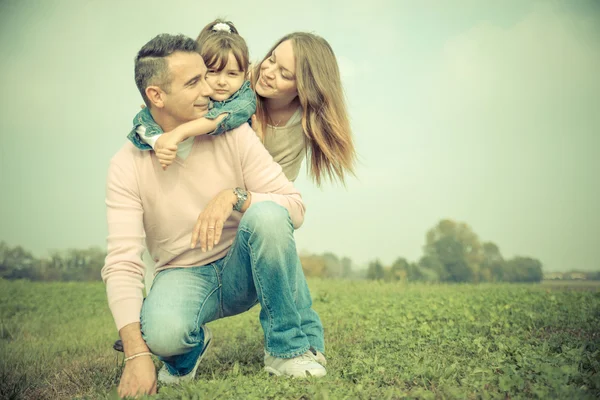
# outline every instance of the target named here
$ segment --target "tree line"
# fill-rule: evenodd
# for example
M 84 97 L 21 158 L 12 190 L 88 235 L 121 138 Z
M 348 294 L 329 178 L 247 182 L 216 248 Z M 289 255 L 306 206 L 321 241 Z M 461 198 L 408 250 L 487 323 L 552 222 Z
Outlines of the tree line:
M 21 246 L 11 247 L 3 241 L 0 244 L 0 278 L 11 280 L 18 279 L 26 279 L 34 281 L 101 281 L 101 270 L 104 264 L 106 252 L 98 247 L 91 247 L 87 249 L 72 249 L 51 251 L 48 257 L 35 258 L 32 253 Z M 307 276 L 313 276 L 331 278 L 352 278 L 352 261 L 346 257 L 340 259 L 332 253 L 326 253 L 322 255 L 303 253 L 300 257 L 303 268 Z
M 91 247 L 87 249 L 72 249 L 51 251 L 48 257 L 40 258 L 35 258 L 32 253 L 20 246 L 10 247 L 3 240 L 0 244 L 0 278 L 9 279 L 26 279 L 34 281 L 94 281 L 101 280 L 100 271 L 103 266 L 106 255 L 105 251 L 98 247 Z
M 482 242 L 467 224 L 444 219 L 426 233 L 422 256 L 417 262 L 410 262 L 405 258 L 399 256 L 390 266 L 385 266 L 377 259 L 369 263 L 367 270 L 354 268 L 352 260 L 347 257 L 339 257 L 329 251 L 323 254 L 300 253 L 300 260 L 306 276 L 328 278 L 365 279 L 389 281 L 424 282 L 539 282 L 544 278 L 541 261 L 531 257 L 520 256 L 509 259 L 503 257 L 498 246 L 492 242 Z M 10 247 L 4 242 L 0 242 L 0 278 L 9 279 L 27 279 L 37 281 L 92 281 L 101 280 L 100 272 L 106 255 L 105 251 L 97 246 L 86 249 L 72 249 L 50 252 L 48 257 L 37 259 L 31 253 L 20 246 Z M 600 279 L 600 272 L 578 273 L 579 279 Z
M 478 237 L 468 225 L 445 218 L 427 232 L 423 255 L 417 262 L 410 262 L 400 256 L 390 267 L 383 266 L 379 260 L 373 261 L 369 264 L 366 279 L 392 281 L 458 282 L 540 282 L 543 278 L 542 263 L 534 258 L 521 256 L 506 260 L 502 255 L 498 246 L 492 242 L 481 242 Z

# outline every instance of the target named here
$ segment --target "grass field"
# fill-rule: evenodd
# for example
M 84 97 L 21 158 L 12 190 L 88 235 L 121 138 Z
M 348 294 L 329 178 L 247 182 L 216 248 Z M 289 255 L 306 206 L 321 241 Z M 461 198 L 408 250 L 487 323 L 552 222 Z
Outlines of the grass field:
M 262 338 L 257 308 L 243 315 L 210 323 L 214 336 L 214 345 L 200 367 L 197 380 L 187 386 L 159 388 L 158 398 L 211 399 L 266 399 L 419 398 L 427 399 L 448 398 L 600 398 L 600 292 L 598 286 L 575 290 L 549 285 L 406 285 L 361 281 L 309 280 L 315 309 L 319 312 L 326 328 L 328 375 L 323 379 L 306 381 L 271 377 L 262 371 Z M 114 398 L 120 369 L 111 346 L 117 335 L 106 301 L 103 283 L 50 283 L 10 282 L 0 280 L 0 399 L 93 398 Z

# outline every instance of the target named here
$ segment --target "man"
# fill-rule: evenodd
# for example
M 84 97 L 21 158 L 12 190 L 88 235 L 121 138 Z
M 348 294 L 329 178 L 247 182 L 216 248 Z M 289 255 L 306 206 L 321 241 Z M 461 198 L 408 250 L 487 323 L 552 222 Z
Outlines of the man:
M 244 125 L 222 135 L 191 138 L 179 145 L 177 158 L 168 170 L 163 170 L 153 152 L 141 152 L 128 142 L 111 160 L 107 180 L 108 253 L 101 275 L 106 283 L 109 305 L 123 343 L 126 362 L 118 392 L 122 396 L 156 392 L 157 376 L 150 356 L 156 354 L 164 363 L 158 375 L 159 383 L 176 383 L 194 378 L 199 363 L 211 343 L 212 335 L 204 323 L 246 311 L 257 303 L 261 304 L 260 321 L 264 331 L 265 349 L 265 370 L 277 375 L 322 376 L 327 372 L 314 355 L 324 351 L 323 330 L 318 316 L 311 308 L 312 302 L 296 251 L 293 233 L 303 222 L 304 208 L 300 195 L 272 159 L 248 125 Z M 141 49 L 136 58 L 135 75 L 136 83 L 155 121 L 166 131 L 206 114 L 212 90 L 205 81 L 206 68 L 193 40 L 187 37 L 162 34 L 154 38 Z M 144 266 L 141 259 L 145 240 L 149 253 L 155 260 L 157 274 L 146 299 L 142 297 Z

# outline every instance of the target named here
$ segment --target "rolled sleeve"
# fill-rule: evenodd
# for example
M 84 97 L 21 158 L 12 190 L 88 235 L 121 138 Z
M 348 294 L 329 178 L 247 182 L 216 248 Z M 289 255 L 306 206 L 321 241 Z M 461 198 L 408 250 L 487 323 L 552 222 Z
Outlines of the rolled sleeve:
M 135 147 L 141 150 L 149 150 L 153 149 L 158 137 L 164 133 L 160 126 L 155 121 L 147 108 L 144 108 L 133 118 L 133 127 L 127 138 L 133 143 Z

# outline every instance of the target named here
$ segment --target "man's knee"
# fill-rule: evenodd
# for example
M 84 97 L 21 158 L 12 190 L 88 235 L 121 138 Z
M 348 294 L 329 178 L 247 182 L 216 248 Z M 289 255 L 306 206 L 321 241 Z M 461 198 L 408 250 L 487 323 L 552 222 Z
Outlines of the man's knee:
M 252 205 L 244 214 L 240 223 L 240 227 L 263 236 L 278 236 L 286 232 L 294 232 L 289 213 L 286 208 L 272 201 L 264 201 Z
M 194 326 L 176 315 L 163 315 L 158 318 L 153 318 L 154 323 L 146 322 L 142 322 L 142 331 L 143 337 L 147 345 L 153 354 L 164 357 L 168 357 L 181 354 L 188 352 L 193 345 L 191 338 L 193 334 Z

